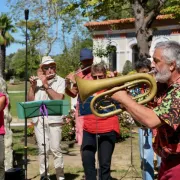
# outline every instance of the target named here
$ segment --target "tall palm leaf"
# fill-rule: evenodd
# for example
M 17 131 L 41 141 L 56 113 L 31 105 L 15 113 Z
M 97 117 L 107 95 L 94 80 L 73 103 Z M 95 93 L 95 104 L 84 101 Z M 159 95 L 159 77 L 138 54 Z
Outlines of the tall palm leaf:
M 5 72 L 5 65 L 6 51 L 6 47 L 10 45 L 10 44 L 15 41 L 14 40 L 13 36 L 9 33 L 13 32 L 17 31 L 16 30 L 14 26 L 13 27 L 11 18 L 9 18 L 6 14 L 2 14 L 0 17 L 0 76 L 4 78 Z
M 14 38 L 11 36 L 10 32 L 15 32 L 15 28 L 12 24 L 12 22 L 10 18 L 5 14 L 2 14 L 0 17 L 0 88 L 1 86 L 0 91 L 7 95 L 7 96 L 9 100 L 9 97 L 7 93 L 7 87 L 6 82 L 4 79 L 5 66 L 6 48 L 8 46 L 12 43 L 10 42 L 14 42 Z M 5 145 L 7 144 L 6 141 L 11 142 L 12 140 L 12 132 L 9 128 L 8 124 L 11 122 L 12 118 L 10 114 L 9 108 L 10 106 L 6 108 L 4 112 L 5 114 L 5 119 L 4 117 L 5 123 L 6 132 L 5 139 Z M 12 146 L 12 142 L 10 145 L 6 146 L 5 147 L 5 163 L 6 169 L 8 169 L 12 168 Z

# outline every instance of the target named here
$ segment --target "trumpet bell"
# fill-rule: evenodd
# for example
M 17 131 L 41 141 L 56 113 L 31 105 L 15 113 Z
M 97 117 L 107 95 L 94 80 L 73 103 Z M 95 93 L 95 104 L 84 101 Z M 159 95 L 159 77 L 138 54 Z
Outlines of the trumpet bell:
M 100 117 L 105 117 L 114 115 L 119 113 L 123 110 L 119 109 L 114 111 L 103 114 L 98 113 L 96 103 L 97 103 L 99 98 L 104 99 L 102 98 L 107 99 L 107 95 L 109 97 L 114 93 L 122 89 L 127 89 L 131 88 L 135 86 L 139 86 L 141 84 L 147 84 L 148 90 L 147 92 L 142 95 L 133 98 L 133 99 L 137 100 L 140 96 L 141 100 L 137 102 L 140 104 L 144 104 L 152 100 L 156 94 L 157 90 L 157 86 L 155 80 L 151 75 L 143 73 L 139 73 L 135 74 L 117 77 L 104 79 L 98 80 L 86 80 L 79 78 L 81 77 L 75 76 L 78 88 L 81 101 L 84 102 L 90 96 L 99 91 L 104 90 L 106 91 L 98 95 L 93 98 L 90 105 L 92 113 Z M 117 87 L 117 88 L 110 90 L 108 90 L 115 87 Z

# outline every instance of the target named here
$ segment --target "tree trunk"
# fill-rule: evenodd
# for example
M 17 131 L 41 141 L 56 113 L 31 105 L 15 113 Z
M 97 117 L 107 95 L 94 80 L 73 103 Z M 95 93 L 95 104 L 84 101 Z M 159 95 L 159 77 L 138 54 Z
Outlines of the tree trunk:
M 6 46 L 5 45 L 1 45 L 0 48 L 0 77 L 6 78 L 5 77 L 5 72 L 4 74 L 5 70 L 5 64 L 6 50 Z
M 149 33 L 150 29 L 147 29 L 146 25 L 145 16 L 145 10 L 142 6 L 138 0 L 135 0 L 134 5 L 133 3 L 133 8 L 135 16 L 135 24 L 136 32 L 137 44 L 139 51 L 139 58 L 145 57 L 144 58 L 150 57 L 149 54 L 149 46 L 150 42 L 152 39 L 151 35 L 153 34 Z
M 154 6 L 151 11 L 150 10 L 147 14 L 145 11 L 147 10 L 148 2 L 147 0 L 132 0 L 132 7 L 134 12 L 135 18 L 135 23 L 136 33 L 137 43 L 139 50 L 139 58 L 143 57 L 146 58 L 150 57 L 149 52 L 153 36 L 153 33 L 152 24 L 156 19 L 157 15 L 159 14 L 160 10 L 165 2 L 167 0 L 157 0 L 154 2 Z
M 136 33 L 137 43 L 139 51 L 139 58 L 148 58 L 150 57 L 149 52 L 150 47 L 151 45 L 153 34 L 153 30 L 150 28 L 148 29 L 142 26 Z

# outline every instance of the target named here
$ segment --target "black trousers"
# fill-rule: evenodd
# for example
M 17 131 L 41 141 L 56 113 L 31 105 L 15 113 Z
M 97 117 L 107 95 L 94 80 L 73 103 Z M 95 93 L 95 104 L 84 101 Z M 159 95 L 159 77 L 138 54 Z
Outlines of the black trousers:
M 98 146 L 99 151 L 98 156 L 100 169 L 99 172 L 99 179 L 102 180 L 109 180 L 111 179 L 110 172 L 111 160 L 115 145 L 116 139 L 116 132 L 114 131 L 110 132 L 101 134 L 98 134 Z M 97 150 L 96 139 L 96 134 L 92 134 L 85 131 L 83 131 L 82 153 L 82 158 L 84 170 L 85 172 L 86 180 L 96 180 L 96 176 L 95 159 L 95 154 Z
M 0 135 L 0 180 L 4 180 L 5 176 L 5 169 L 4 165 L 5 153 L 4 138 L 4 135 Z

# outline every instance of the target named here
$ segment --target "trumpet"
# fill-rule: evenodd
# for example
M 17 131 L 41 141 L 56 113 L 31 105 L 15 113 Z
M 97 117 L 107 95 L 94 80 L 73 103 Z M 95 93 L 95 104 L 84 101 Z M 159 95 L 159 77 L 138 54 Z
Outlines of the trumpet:
M 88 66 L 76 72 L 74 75 L 78 75 L 77 74 L 86 70 L 90 68 L 92 66 Z
M 90 107 L 93 114 L 100 117 L 107 117 L 112 116 L 118 114 L 122 112 L 122 108 L 114 109 L 113 111 L 105 113 L 99 113 L 100 110 L 113 107 L 116 105 L 113 102 L 111 105 L 105 106 L 99 105 L 99 102 L 104 100 L 104 102 L 111 98 L 111 95 L 116 92 L 120 90 L 125 89 L 128 91 L 129 88 L 136 87 L 140 85 L 141 84 L 146 84 L 148 88 L 147 89 L 144 94 L 141 94 L 134 97 L 131 97 L 135 100 L 140 104 L 145 104 L 153 99 L 156 94 L 157 90 L 157 87 L 155 79 L 151 75 L 144 73 L 139 73 L 135 74 L 123 76 L 107 79 L 95 80 L 86 80 L 79 78 L 81 77 L 76 76 L 76 80 L 78 88 L 81 101 L 84 103 L 87 98 L 97 92 L 103 90 L 108 89 L 112 90 L 107 90 L 104 92 L 96 96 L 91 100 Z M 113 89 L 110 88 L 113 88 L 115 87 L 117 88 Z
M 88 66 L 80 70 L 78 70 L 72 75 L 75 76 L 81 72 L 82 72 L 90 68 L 92 66 Z M 66 86 L 67 87 L 69 87 L 71 83 L 73 84 L 75 83 L 71 80 L 67 78 L 65 78 Z

